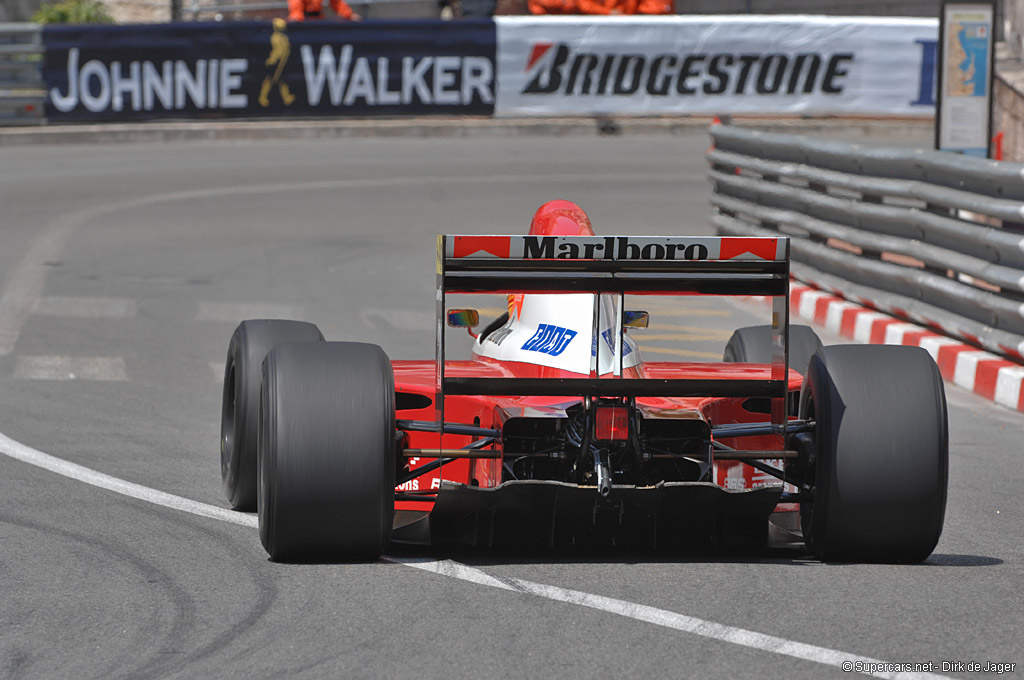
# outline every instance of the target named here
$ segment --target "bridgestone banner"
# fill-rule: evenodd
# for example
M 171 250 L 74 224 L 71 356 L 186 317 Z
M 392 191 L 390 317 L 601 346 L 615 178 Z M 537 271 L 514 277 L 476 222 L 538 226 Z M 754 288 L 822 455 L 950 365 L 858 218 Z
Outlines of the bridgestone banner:
M 162 118 L 459 114 L 488 115 L 493 114 L 495 71 L 495 27 L 489 20 L 450 22 L 402 21 L 347 23 L 339 22 L 286 23 L 278 20 L 270 22 L 112 26 L 65 26 L 44 28 L 46 104 L 47 119 L 57 122 Z
M 777 17 L 701 16 L 605 18 L 607 17 L 497 17 L 499 87 L 495 111 L 498 116 L 549 115 L 765 114 L 934 116 L 934 74 L 938 26 L 936 19 L 781 16 Z

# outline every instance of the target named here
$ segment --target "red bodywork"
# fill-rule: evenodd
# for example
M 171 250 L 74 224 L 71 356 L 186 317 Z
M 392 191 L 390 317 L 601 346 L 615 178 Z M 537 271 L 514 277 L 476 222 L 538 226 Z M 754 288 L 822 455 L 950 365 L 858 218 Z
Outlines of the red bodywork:
M 443 421 L 503 431 L 507 420 L 518 417 L 564 417 L 566 410 L 584 401 L 580 396 L 445 396 Z M 401 497 L 396 502 L 396 528 L 423 517 L 434 505 L 430 492 L 442 489 L 442 480 L 485 490 L 503 485 L 503 461 L 501 457 L 458 459 L 397 487 Z M 637 397 L 636 409 L 644 419 L 702 421 L 701 427 L 745 423 L 765 423 L 764 400 L 732 397 Z M 673 362 L 640 362 L 620 369 L 622 378 L 724 381 L 739 380 L 773 380 L 772 367 L 761 364 Z M 433 361 L 393 361 L 399 408 L 396 416 L 399 420 L 436 422 L 437 363 Z M 444 375 L 449 378 L 580 378 L 577 374 L 530 362 L 500 360 L 477 353 L 469 361 L 445 361 Z M 552 201 L 541 206 L 532 220 L 529 236 L 595 237 L 589 219 L 579 206 L 567 201 Z M 712 482 L 725 491 L 753 490 L 768 485 L 778 488 L 779 480 L 739 461 L 715 461 Z M 482 437 L 418 431 L 406 432 L 404 448 L 432 450 L 464 448 Z M 508 257 L 508 240 L 501 237 L 458 237 L 454 237 L 454 257 L 462 257 L 482 249 L 498 257 Z M 762 451 L 783 450 L 783 436 L 767 434 L 720 441 L 731 448 Z M 520 318 L 524 295 L 510 293 L 508 301 L 512 320 Z M 795 370 L 788 373 L 788 391 L 791 396 L 800 391 L 801 377 Z M 433 462 L 435 458 L 408 458 L 407 473 Z M 500 451 L 504 440 L 499 436 L 486 450 Z M 763 461 L 779 469 L 784 468 L 782 458 Z M 776 241 L 769 242 L 769 260 L 776 252 Z M 777 505 L 775 510 L 792 510 L 796 505 Z M 738 245 L 739 253 L 749 246 L 745 242 Z
M 554 407 L 562 410 L 580 401 L 580 397 L 479 397 L 451 396 L 446 399 L 445 413 L 447 421 L 501 429 L 502 414 L 515 413 L 523 409 Z M 699 418 L 713 425 L 764 422 L 765 413 L 747 411 L 743 406 L 745 398 L 638 398 L 637 405 L 643 411 L 664 417 L 666 411 L 679 418 Z M 647 378 L 678 377 L 724 379 L 770 379 L 771 368 L 758 364 L 725 363 L 645 362 L 643 370 Z M 445 465 L 443 479 L 481 487 L 495 487 L 501 482 L 501 461 L 497 459 L 464 459 Z M 433 361 L 393 361 L 397 393 L 418 394 L 432 402 L 434 395 L 435 366 Z M 492 361 L 473 360 L 448 362 L 446 372 L 451 376 L 465 375 L 499 377 L 537 377 L 539 372 L 558 372 L 553 369 L 518 363 L 499 364 Z M 716 462 L 715 480 L 718 485 L 731 490 L 756 488 L 775 479 L 737 461 Z M 409 432 L 407 448 L 459 448 L 470 444 L 474 437 L 444 434 L 440 444 L 436 432 Z M 762 450 L 782 450 L 782 437 L 768 435 L 759 437 L 744 437 L 743 441 L 724 439 L 726 445 Z M 424 491 L 439 488 L 441 473 L 434 471 L 409 482 L 398 491 Z M 396 414 L 399 419 L 430 421 L 435 419 L 434 407 L 431 403 L 424 408 L 400 410 Z M 414 501 L 398 501 L 395 509 L 429 511 L 430 503 Z M 789 389 L 791 393 L 799 393 L 802 380 L 800 373 L 790 370 Z M 409 459 L 410 470 L 434 459 Z

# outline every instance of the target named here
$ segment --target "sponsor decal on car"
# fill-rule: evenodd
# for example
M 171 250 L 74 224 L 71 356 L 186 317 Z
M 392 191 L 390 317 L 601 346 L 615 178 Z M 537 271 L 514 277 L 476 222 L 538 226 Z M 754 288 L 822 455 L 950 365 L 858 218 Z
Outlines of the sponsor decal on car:
M 632 237 L 620 236 L 598 237 L 576 236 L 449 236 L 445 252 L 449 258 L 475 258 L 552 259 L 634 261 L 783 260 L 785 256 L 782 239 L 758 237 Z
M 609 349 L 614 352 L 615 346 L 615 340 L 612 329 L 607 329 L 602 332 L 601 335 Z M 629 342 L 623 342 L 623 357 L 628 356 L 633 350 Z M 591 354 L 596 353 L 596 342 L 594 348 L 594 352 Z
M 536 332 L 520 349 L 528 351 L 538 352 L 554 356 L 558 356 L 562 354 L 576 336 L 577 332 L 573 330 L 550 324 L 540 324 Z

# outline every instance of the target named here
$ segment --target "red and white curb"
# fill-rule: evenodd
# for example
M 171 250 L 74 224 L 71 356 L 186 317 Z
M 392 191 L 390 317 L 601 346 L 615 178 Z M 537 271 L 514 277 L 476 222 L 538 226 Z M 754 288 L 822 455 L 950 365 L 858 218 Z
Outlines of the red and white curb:
M 813 322 L 832 332 L 861 343 L 919 346 L 928 351 L 936 362 L 944 379 L 1008 408 L 1024 412 L 1024 366 L 919 326 L 870 309 L 805 285 L 795 283 L 791 286 L 790 297 L 791 313 L 805 320 Z

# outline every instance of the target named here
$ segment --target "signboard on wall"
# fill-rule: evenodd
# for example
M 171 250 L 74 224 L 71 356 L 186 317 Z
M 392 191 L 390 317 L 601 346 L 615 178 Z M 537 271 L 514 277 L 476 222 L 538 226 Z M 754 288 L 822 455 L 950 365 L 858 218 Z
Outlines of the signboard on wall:
M 175 118 L 458 114 L 489 115 L 493 112 L 495 72 L 495 31 L 491 21 L 434 22 L 420 21 L 287 23 L 279 19 L 272 22 L 255 22 L 118 26 L 65 26 L 44 28 L 46 103 L 47 118 L 56 122 Z
M 933 84 L 937 21 L 932 19 L 740 15 L 736 16 L 608 17 L 497 17 L 499 87 L 496 116 L 545 115 L 781 114 L 934 116 Z
M 993 36 L 995 9 L 993 0 L 985 2 L 944 2 L 941 9 L 936 122 L 936 149 L 983 157 L 988 157 L 991 134 L 992 83 L 994 59 L 994 45 Z

